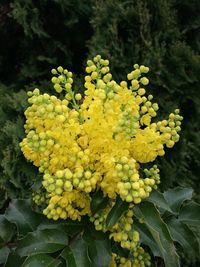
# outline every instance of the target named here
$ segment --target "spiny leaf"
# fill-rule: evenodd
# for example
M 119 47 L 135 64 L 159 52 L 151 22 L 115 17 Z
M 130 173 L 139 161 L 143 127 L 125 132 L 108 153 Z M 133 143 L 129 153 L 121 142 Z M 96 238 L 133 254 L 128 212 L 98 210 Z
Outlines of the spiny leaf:
M 43 216 L 37 213 L 33 212 L 31 208 L 31 204 L 30 200 L 20 200 L 14 199 L 10 204 L 7 210 L 6 209 L 5 217 L 11 222 L 16 224 L 18 231 L 19 235 L 24 235 L 35 230 L 40 223 L 43 217 Z
M 189 225 L 198 226 L 199 228 L 200 222 L 200 205 L 194 202 L 192 202 L 182 207 L 180 211 L 179 217 L 178 217 L 180 221 L 187 223 Z
M 130 204 L 126 202 L 121 200 L 122 199 L 118 196 L 116 200 L 116 202 L 107 216 L 106 221 L 106 225 L 108 228 L 113 226 L 120 218 L 124 212 L 128 209 L 129 205 Z
M 160 208 L 165 211 L 173 212 L 170 207 L 164 196 L 165 195 L 160 192 L 156 190 L 154 190 L 150 195 L 148 199 L 146 200 L 153 203 L 160 209 Z
M 55 267 L 59 265 L 60 263 L 61 262 L 57 259 L 55 259 L 50 256 L 46 254 L 35 254 L 37 255 L 32 255 L 26 258 L 26 259 L 22 265 L 21 267 L 45 267 Z
M 62 249 L 68 244 L 68 240 L 67 233 L 63 231 L 56 229 L 47 229 L 45 230 L 39 230 L 34 232 L 27 235 L 21 240 L 20 241 L 17 249 L 17 253 L 22 257 L 24 256 L 28 256 L 33 254 L 44 253 L 52 253 L 58 251 Z
M 84 226 L 83 219 L 81 222 L 77 221 L 68 220 L 56 221 L 48 219 L 44 217 L 44 218 L 40 224 L 39 224 L 37 228 L 38 230 L 51 229 L 55 229 L 63 231 L 67 233 L 72 236 L 76 234 L 82 230 Z
M 90 226 L 88 226 L 85 230 L 83 237 L 83 238 L 86 242 L 88 246 L 88 254 L 92 263 L 92 267 L 105 267 L 109 266 L 109 264 L 111 256 L 111 246 L 110 241 L 107 234 L 102 233 L 99 235 L 97 231 L 96 231 Z M 103 254 L 103 258 L 102 256 Z
M 4 267 L 14 267 L 12 266 L 18 267 L 22 267 L 22 266 L 24 259 L 19 256 L 15 251 L 11 251 L 11 252 L 8 256 L 5 264 Z
M 109 197 L 104 197 L 103 192 L 101 190 L 97 190 L 99 191 L 96 191 L 94 195 L 92 197 L 91 205 L 91 209 L 92 213 L 95 213 L 100 210 L 105 208 L 107 205 L 109 201 Z
M 61 257 L 65 260 L 66 264 L 67 267 L 77 267 L 73 253 L 69 247 L 67 247 L 64 249 L 63 250 L 61 254 Z
M 1 264 L 5 263 L 10 252 L 10 249 L 7 247 L 5 246 L 1 248 L 0 251 L 0 264 Z
M 12 237 L 15 231 L 15 225 L 11 223 L 6 219 L 4 215 L 0 215 L 0 243 L 2 242 L 6 242 L 10 241 L 10 240 Z
M 70 246 L 72 252 L 74 256 L 76 264 L 77 267 L 92 267 L 90 260 L 88 256 L 88 247 L 86 242 L 81 238 L 75 240 Z
M 164 191 L 164 196 L 170 207 L 175 213 L 178 213 L 180 209 L 181 206 L 185 200 L 191 200 L 193 192 L 194 191 L 190 188 L 184 188 L 176 187 L 178 188 L 171 189 L 165 192 Z
M 182 247 L 184 250 L 184 252 L 194 258 L 199 256 L 199 244 L 197 239 L 193 232 L 189 228 L 189 227 L 175 218 L 172 218 L 167 221 L 167 224 L 170 230 L 171 235 L 174 241 L 178 242 Z
M 178 267 L 180 266 L 179 259 L 174 246 L 173 241 L 170 235 L 169 230 L 167 226 L 161 218 L 159 213 L 158 211 L 152 203 L 148 202 L 144 202 L 134 208 L 134 213 L 138 219 L 143 219 L 144 223 L 150 232 L 159 249 L 160 253 L 160 254 L 164 260 L 166 267 Z
M 161 257 L 160 252 L 156 243 L 151 233 L 147 227 L 146 224 L 137 222 L 138 221 L 134 221 L 134 225 L 133 228 L 139 232 L 140 238 L 140 242 L 143 244 L 147 245 L 151 250 L 154 256 L 156 256 Z

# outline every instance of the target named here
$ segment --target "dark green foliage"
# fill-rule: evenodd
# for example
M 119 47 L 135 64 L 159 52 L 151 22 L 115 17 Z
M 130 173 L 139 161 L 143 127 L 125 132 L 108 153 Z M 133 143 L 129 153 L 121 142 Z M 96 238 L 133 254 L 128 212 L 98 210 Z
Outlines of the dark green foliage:
M 24 136 L 24 118 L 23 113 L 27 106 L 26 90 L 38 87 L 47 92 L 51 92 L 50 85 L 46 80 L 50 80 L 50 70 L 59 65 L 64 65 L 71 70 L 78 74 L 82 72 L 82 63 L 87 57 L 87 52 L 86 43 L 91 34 L 91 30 L 89 22 L 89 17 L 91 17 L 91 7 L 88 1 L 65 1 L 59 0 L 45 1 L 19 0 L 14 1 L 1 1 L 0 12 L 0 34 L 1 38 L 0 47 L 0 142 L 1 149 L 0 154 L 0 207 L 2 207 L 8 198 L 23 197 L 30 195 L 30 187 L 39 174 L 32 165 L 27 163 L 20 150 L 19 143 Z
M 143 243 L 150 247 L 155 257 L 156 256 L 160 256 L 161 251 L 155 244 L 156 239 L 153 235 L 152 230 L 150 227 L 152 223 L 158 223 L 158 220 L 152 219 L 159 214 L 158 213 L 162 214 L 161 221 L 163 218 L 163 223 L 167 226 L 171 236 L 177 247 L 179 256 L 181 256 L 181 266 L 198 266 L 200 258 L 199 259 L 200 251 L 199 221 L 200 217 L 200 205 L 191 201 L 193 193 L 192 189 L 177 187 L 178 188 L 171 189 L 162 193 L 156 191 L 152 192 L 151 196 L 143 203 L 139 206 L 135 208 L 136 217 L 144 222 L 143 226 L 142 226 L 136 222 L 136 229 L 138 229 L 141 235 L 142 244 Z M 161 227 L 157 227 L 156 231 L 160 231 Z M 151 210 L 155 210 L 151 216 Z M 154 204 L 154 208 L 151 204 L 150 203 Z
M 102 209 L 106 208 L 106 207 L 108 204 L 110 200 L 109 201 L 109 197 L 105 197 L 103 196 L 103 192 L 100 190 L 96 191 L 92 196 L 91 206 L 91 210 L 93 214 Z
M 144 64 L 150 67 L 151 71 L 149 75 L 150 80 L 149 93 L 153 94 L 160 107 L 159 114 L 161 118 L 172 112 L 174 108 L 180 107 L 184 119 L 180 141 L 174 148 L 167 152 L 165 158 L 158 159 L 158 163 L 161 170 L 161 188 L 165 189 L 176 185 L 189 186 L 193 187 L 196 193 L 195 197 L 199 200 L 200 144 L 199 118 L 200 114 L 200 88 L 199 83 L 200 67 L 199 44 L 200 24 L 200 0 L 135 0 L 131 1 L 125 0 L 90 1 L 86 0 L 43 0 L 38 1 L 28 0 L 16 0 L 10 1 L 2 0 L 0 7 L 0 144 L 0 207 L 4 206 L 6 199 L 29 196 L 31 192 L 30 188 L 38 175 L 36 169 L 24 159 L 19 147 L 19 143 L 24 135 L 24 118 L 23 113 L 27 105 L 25 91 L 37 87 L 46 92 L 53 92 L 48 81 L 50 77 L 50 69 L 59 65 L 63 65 L 74 72 L 78 77 L 83 75 L 83 67 L 87 58 L 99 54 L 110 60 L 113 75 L 116 80 L 125 79 L 126 74 L 134 63 Z M 75 89 L 82 91 L 81 78 L 79 78 Z M 71 252 L 63 250 L 62 255 L 63 259 Z M 177 225 L 177 221 L 171 221 L 172 225 Z M 182 227 L 182 232 L 186 232 L 186 228 Z M 2 255 L 6 255 L 7 251 L 3 251 Z M 16 260 L 18 256 L 13 254 Z
M 115 204 L 110 211 L 107 216 L 106 221 L 106 225 L 108 228 L 111 227 L 116 224 L 116 223 L 125 211 L 127 211 L 129 207 L 129 203 L 127 202 L 122 201 L 120 197 L 118 196 L 116 200 L 116 202 Z
M 6 267 L 11 266 L 15 263 L 15 266 L 51 266 L 98 267 L 108 267 L 111 255 L 111 243 L 108 237 L 108 235 L 101 232 L 96 232 L 88 219 L 82 221 L 81 223 L 69 221 L 60 221 L 56 222 L 48 219 L 42 215 L 32 210 L 30 201 L 24 200 L 13 200 L 7 209 L 5 214 L 0 216 L 0 264 Z
M 162 188 L 177 185 L 192 186 L 198 193 L 198 174 L 200 170 L 200 143 L 198 122 L 200 113 L 199 86 L 200 63 L 199 50 L 199 33 L 200 21 L 199 17 L 200 5 L 199 1 L 160 0 L 122 1 L 83 1 L 77 0 L 65 1 L 59 0 L 43 1 L 21 0 L 19 1 L 2 1 L 0 9 L 0 33 L 1 37 L 0 50 L 0 83 L 1 105 L 0 112 L 1 136 L 0 140 L 1 146 L 0 160 L 1 164 L 1 175 L 0 182 L 2 201 L 8 197 L 23 195 L 36 174 L 32 167 L 26 163 L 17 145 L 23 136 L 23 126 L 24 118 L 22 114 L 26 106 L 25 85 L 29 88 L 39 87 L 44 91 L 48 91 L 50 87 L 46 80 L 50 79 L 50 69 L 61 64 L 82 76 L 84 63 L 87 57 L 99 54 L 110 59 L 114 77 L 118 80 L 123 79 L 134 63 L 145 64 L 151 68 L 150 78 L 151 82 L 149 92 L 153 94 L 160 105 L 160 115 L 172 112 L 174 108 L 180 107 L 184 118 L 181 140 L 173 150 L 167 151 L 165 158 L 158 160 L 161 170 Z M 80 80 L 76 85 L 77 90 L 83 91 Z
M 200 10 L 200 1 L 153 0 L 131 1 L 111 1 L 99 1 L 94 8 L 94 15 L 91 21 L 94 32 L 89 42 L 90 56 L 98 53 L 109 58 L 112 64 L 111 67 L 115 79 L 119 80 L 126 77 L 124 76 L 134 63 L 144 64 L 150 67 L 151 71 L 149 76 L 150 80 L 149 93 L 152 93 L 160 106 L 159 114 L 162 118 L 171 112 L 176 108 L 179 107 L 184 118 L 181 139 L 174 149 L 167 151 L 165 158 L 161 158 L 158 162 L 161 170 L 161 187 L 165 188 L 179 184 L 185 186 L 190 185 L 199 193 L 198 175 L 200 171 L 200 148 L 199 127 L 200 105 L 200 91 L 199 80 L 200 70 L 199 39 L 200 17 L 196 15 Z
M 173 242 L 170 232 L 167 226 L 162 219 L 158 211 L 154 205 L 152 203 L 144 202 L 139 207 L 135 207 L 135 209 L 136 217 L 143 220 L 144 222 L 144 226 L 148 232 L 148 238 L 150 237 L 151 242 L 155 242 L 155 243 L 153 247 L 153 250 L 155 245 L 157 247 L 155 256 L 159 255 L 161 257 L 164 259 L 165 265 L 166 267 L 175 266 L 179 266 L 179 258 L 174 245 Z M 148 241 L 146 243 L 144 238 L 143 242 L 145 243 L 151 247 L 151 244 L 149 244 Z M 157 249 L 159 252 L 159 254 L 157 254 Z M 139 231 L 140 227 L 138 227 Z
M 1 104 L 0 113 L 1 114 L 0 119 L 1 130 L 0 141 L 1 146 L 0 155 L 0 170 L 1 174 L 0 179 L 0 193 L 1 191 L 0 207 L 3 207 L 4 202 L 7 198 L 24 197 L 29 195 L 29 191 L 26 189 L 29 188 L 36 178 L 38 174 L 35 168 L 30 164 L 26 161 L 22 154 L 20 149 L 19 144 L 24 135 L 24 130 L 23 126 L 24 122 L 23 111 L 26 106 L 26 94 L 24 90 L 14 93 L 8 92 L 8 87 L 0 86 L 0 99 Z
M 91 8 L 87 1 L 82 1 L 78 0 L 70 1 L 54 0 L 46 1 L 19 0 L 13 1 L 2 1 L 1 8 L 1 18 L 0 22 L 1 26 L 1 53 L 0 74 L 3 82 L 10 84 L 11 80 L 18 86 L 15 88 L 19 90 L 19 82 L 23 86 L 31 81 L 35 81 L 44 80 L 49 74 L 49 70 L 54 66 L 64 64 L 78 74 L 81 70 L 82 62 L 86 57 L 87 50 L 85 44 L 89 37 L 91 30 L 89 24 L 89 18 L 91 15 Z
M 74 221 L 69 220 L 65 221 L 53 221 L 34 211 L 31 206 L 31 202 L 27 200 L 12 200 L 5 213 L 0 216 L 0 264 L 5 264 L 2 266 L 12 266 L 15 261 L 15 266 L 55 266 L 86 267 L 108 267 L 112 251 L 122 256 L 128 257 L 129 251 L 120 248 L 118 243 L 109 241 L 109 235 L 100 231 L 96 231 L 87 217 L 82 218 L 81 222 Z M 181 266 L 177 252 L 183 252 L 187 255 L 187 259 L 194 264 L 199 258 L 199 243 L 200 239 L 196 234 L 195 230 L 199 230 L 200 214 L 200 205 L 191 201 L 192 195 L 192 189 L 175 188 L 164 193 L 154 191 L 150 198 L 133 208 L 134 216 L 133 229 L 139 231 L 141 240 L 141 245 L 146 247 L 146 249 L 151 251 L 152 259 L 152 264 L 158 266 L 158 262 L 163 259 L 166 267 L 177 267 Z M 109 213 L 110 221 L 118 222 L 121 214 L 121 208 L 123 202 L 115 206 L 115 212 Z M 159 198 L 161 205 L 158 205 Z M 188 266 L 184 261 L 184 266 Z
M 171 189 L 162 193 L 158 191 L 153 191 L 149 198 L 138 206 L 134 207 L 135 214 L 138 220 L 144 224 L 135 221 L 135 227 L 140 233 L 142 243 L 150 247 L 155 257 L 156 256 L 163 255 L 166 266 L 174 266 L 170 261 L 172 258 L 177 256 L 170 257 L 165 250 L 171 243 L 167 242 L 168 238 L 167 236 L 169 231 L 172 240 L 175 242 L 179 255 L 181 250 L 186 254 L 188 260 L 193 263 L 200 260 L 199 256 L 200 248 L 200 241 L 199 236 L 195 233 L 199 232 L 200 209 L 200 205 L 191 201 L 193 193 L 192 189 L 176 187 L 178 188 Z M 177 245 L 181 245 L 181 249 Z M 185 262 L 184 266 L 188 266 Z M 160 214 L 162 215 L 160 219 Z

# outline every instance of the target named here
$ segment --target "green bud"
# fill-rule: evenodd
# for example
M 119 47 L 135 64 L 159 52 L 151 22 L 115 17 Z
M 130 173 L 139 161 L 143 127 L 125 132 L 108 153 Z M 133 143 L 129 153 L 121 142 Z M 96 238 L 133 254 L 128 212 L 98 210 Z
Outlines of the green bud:
M 65 87 L 67 91 L 71 90 L 72 87 L 70 83 L 66 83 L 65 86 Z
M 55 88 L 56 92 L 61 93 L 62 91 L 62 87 L 58 84 L 56 83 L 54 86 L 54 90 Z
M 142 77 L 140 80 L 140 82 L 144 85 L 148 85 L 149 81 L 146 77 Z
M 55 83 L 54 84 L 58 82 L 58 79 L 56 77 L 52 77 L 51 81 L 53 82 L 51 83 Z
M 79 93 L 75 95 L 75 98 L 77 101 L 81 100 L 82 97 L 81 94 L 80 95 Z
M 63 67 L 60 66 L 57 68 L 58 72 L 62 73 L 63 71 Z
M 53 75 L 57 74 L 57 70 L 56 69 L 52 69 L 51 72 Z

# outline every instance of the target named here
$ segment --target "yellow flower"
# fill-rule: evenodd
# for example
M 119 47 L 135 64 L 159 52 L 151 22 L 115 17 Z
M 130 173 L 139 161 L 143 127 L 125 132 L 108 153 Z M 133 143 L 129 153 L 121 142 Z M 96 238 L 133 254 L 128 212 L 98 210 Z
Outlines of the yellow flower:
M 99 55 L 87 62 L 85 81 L 84 85 L 86 89 L 82 99 L 80 94 L 74 94 L 72 87 L 72 73 L 60 66 L 52 71 L 52 83 L 57 92 L 66 92 L 63 100 L 53 95 L 41 94 L 38 88 L 32 92 L 28 92 L 28 101 L 30 105 L 25 112 L 26 119 L 25 128 L 26 136 L 20 145 L 25 157 L 35 165 L 43 175 L 42 188 L 41 192 L 46 195 L 40 198 L 39 193 L 34 196 L 35 203 L 48 203 L 43 212 L 48 218 L 80 220 L 86 213 L 94 223 L 97 230 L 107 231 L 105 221 L 108 213 L 114 204 L 118 195 L 131 206 L 136 205 L 149 196 L 151 192 L 160 182 L 158 166 L 142 170 L 142 164 L 152 162 L 159 156 L 163 156 L 165 146 L 172 147 L 179 139 L 180 126 L 182 118 L 178 109 L 166 119 L 152 123 L 152 118 L 156 117 L 158 109 L 158 104 L 152 102 L 154 96 L 146 94 L 146 86 L 149 82 L 148 78 L 143 75 L 149 72 L 149 67 L 135 65 L 133 70 L 127 76 L 129 81 L 121 81 L 119 84 L 112 79 L 109 66 L 109 61 L 102 59 Z M 131 232 L 132 216 L 129 212 L 120 219 L 120 224 L 116 224 L 110 230 L 111 236 L 116 242 L 120 242 L 121 246 L 132 250 L 136 249 L 139 237 L 137 232 Z M 92 215 L 90 211 L 91 192 L 102 189 L 103 195 L 110 197 L 110 204 L 98 214 Z M 110 266 L 137 266 L 136 262 L 118 258 L 118 256 L 114 255 Z M 139 251 L 143 256 L 143 251 L 138 249 L 136 255 Z M 116 258 L 119 264 L 115 265 Z

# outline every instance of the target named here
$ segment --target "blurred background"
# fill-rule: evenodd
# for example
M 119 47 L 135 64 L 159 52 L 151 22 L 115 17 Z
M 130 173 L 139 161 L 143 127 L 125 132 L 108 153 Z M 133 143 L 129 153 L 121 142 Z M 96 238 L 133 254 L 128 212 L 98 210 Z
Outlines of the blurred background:
M 60 65 L 72 71 L 75 76 L 75 90 L 83 93 L 84 68 L 87 59 L 99 53 L 105 58 L 110 60 L 112 72 L 115 80 L 126 79 L 127 72 L 131 71 L 133 64 L 137 63 L 149 66 L 151 71 L 148 75 L 150 82 L 147 92 L 153 94 L 160 107 L 158 118 L 164 118 L 176 108 L 180 108 L 184 118 L 180 142 L 173 149 L 167 150 L 165 158 L 158 159 L 157 163 L 161 170 L 161 180 L 160 191 L 176 186 L 191 187 L 195 190 L 194 198 L 199 202 L 200 178 L 200 132 L 199 128 L 200 116 L 200 88 L 199 84 L 200 68 L 200 58 L 199 54 L 200 44 L 200 0 L 134 0 L 130 1 L 110 0 L 18 0 L 8 1 L 0 0 L 0 205 L 2 209 L 11 198 L 19 198 L 28 197 L 31 192 L 31 186 L 38 175 L 37 170 L 24 159 L 19 147 L 19 143 L 24 136 L 24 111 L 27 106 L 27 99 L 26 92 L 37 87 L 44 92 L 53 92 L 51 82 L 51 69 Z

